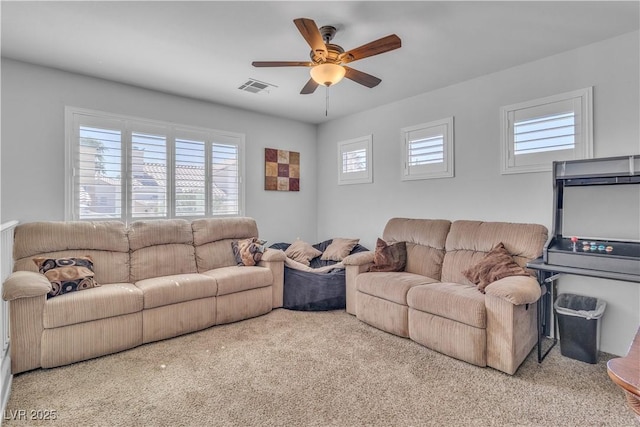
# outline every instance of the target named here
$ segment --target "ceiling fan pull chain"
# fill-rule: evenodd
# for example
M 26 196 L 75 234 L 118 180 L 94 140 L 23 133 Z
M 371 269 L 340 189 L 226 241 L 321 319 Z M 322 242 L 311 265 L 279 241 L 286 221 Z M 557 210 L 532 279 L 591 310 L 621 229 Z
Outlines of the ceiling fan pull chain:
M 328 112 L 329 96 L 329 86 L 325 86 L 326 88 L 325 106 L 325 114 L 326 118 L 328 116 Z

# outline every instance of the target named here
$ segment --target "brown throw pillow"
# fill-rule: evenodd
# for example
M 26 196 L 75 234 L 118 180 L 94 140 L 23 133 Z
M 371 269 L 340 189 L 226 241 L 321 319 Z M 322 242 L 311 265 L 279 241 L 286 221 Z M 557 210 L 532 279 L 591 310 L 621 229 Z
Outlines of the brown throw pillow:
M 369 271 L 374 272 L 388 272 L 403 271 L 405 267 L 407 258 L 406 243 L 404 242 L 397 242 L 392 244 L 388 244 L 383 239 L 377 238 L 376 247 L 373 260 L 374 264 L 370 267 Z
M 329 246 L 325 250 L 322 255 L 321 260 L 340 261 L 347 256 L 348 256 L 353 249 L 358 243 L 360 239 L 355 239 L 335 238 Z
M 93 261 L 89 255 L 84 257 L 66 258 L 60 258 L 56 259 L 41 257 L 37 257 L 32 260 L 38 267 L 40 273 L 45 275 L 52 285 L 52 290 L 47 294 L 47 298 L 51 298 L 60 295 L 76 291 L 85 290 L 100 286 L 94 279 Z
M 529 275 L 526 271 L 514 261 L 512 257 L 502 242 L 498 244 L 489 252 L 476 264 L 463 272 L 463 274 L 468 280 L 477 285 L 478 290 L 484 294 L 486 286 L 493 282 L 506 277 L 513 276 Z
M 250 238 L 231 243 L 235 259 L 238 266 L 254 266 L 261 261 L 262 255 L 266 249 L 264 245 L 266 241 L 255 238 Z
M 285 255 L 289 258 L 308 266 L 310 265 L 310 261 L 314 258 L 321 255 L 323 253 L 308 243 L 301 240 L 297 240 L 289 246 L 285 251 Z

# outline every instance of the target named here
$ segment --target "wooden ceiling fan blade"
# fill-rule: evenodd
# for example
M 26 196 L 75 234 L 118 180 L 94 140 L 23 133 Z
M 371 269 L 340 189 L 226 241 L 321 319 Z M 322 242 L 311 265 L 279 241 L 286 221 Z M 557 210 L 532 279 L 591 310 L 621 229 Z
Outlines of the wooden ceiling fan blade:
M 294 19 L 294 23 L 303 37 L 307 42 L 313 51 L 325 58 L 328 53 L 324 41 L 316 24 L 312 19 L 304 18 Z
M 316 89 L 319 85 L 319 84 L 312 79 L 310 79 L 301 90 L 300 94 L 312 94 Z
M 369 88 L 372 88 L 378 85 L 381 81 L 381 79 L 371 75 L 354 69 L 346 66 L 344 66 L 346 72 L 345 77 L 349 79 L 365 86 Z
M 255 67 L 282 67 L 297 66 L 301 66 L 310 67 L 316 65 L 311 62 L 299 61 L 255 61 L 251 63 Z
M 397 49 L 401 47 L 401 40 L 397 35 L 392 34 L 346 52 L 340 55 L 340 59 L 343 63 L 347 63 L 351 62 Z

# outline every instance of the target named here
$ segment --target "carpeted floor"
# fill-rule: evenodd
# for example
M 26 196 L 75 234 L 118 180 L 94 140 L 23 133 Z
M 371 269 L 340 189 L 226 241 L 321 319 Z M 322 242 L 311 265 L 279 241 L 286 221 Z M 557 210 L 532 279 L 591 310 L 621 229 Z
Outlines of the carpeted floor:
M 46 425 L 73 426 L 223 426 L 231 425 L 339 426 L 489 426 L 493 425 L 548 426 L 639 426 L 626 404 L 621 390 L 608 379 L 605 354 L 596 366 L 562 357 L 557 346 L 540 365 L 534 350 L 513 377 L 489 368 L 479 368 L 429 350 L 411 341 L 376 330 L 342 311 L 324 312 L 298 312 L 279 309 L 267 315 L 233 324 L 221 326 L 69 366 L 20 374 L 14 377 L 12 391 L 4 417 L 4 426 Z M 25 409 L 27 418 L 39 411 L 55 411 L 56 421 L 10 420 Z

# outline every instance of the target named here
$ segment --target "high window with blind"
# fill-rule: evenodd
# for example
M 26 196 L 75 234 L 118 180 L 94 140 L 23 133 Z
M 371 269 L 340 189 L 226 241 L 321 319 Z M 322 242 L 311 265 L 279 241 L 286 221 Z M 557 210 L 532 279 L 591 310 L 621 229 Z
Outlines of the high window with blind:
M 592 157 L 592 88 L 584 89 L 526 102 L 507 106 L 501 108 L 502 135 L 502 174 L 545 171 L 550 171 L 553 161 L 584 159 Z
M 402 180 L 413 180 L 450 177 L 454 176 L 453 124 L 453 123 L 453 117 L 443 119 L 401 129 L 402 149 Z
M 66 218 L 70 220 L 88 220 L 119 219 L 126 222 L 139 219 L 168 218 L 188 218 L 243 215 L 243 158 L 244 136 L 240 134 L 178 125 L 68 107 L 65 112 L 67 149 L 66 154 L 67 179 L 66 188 Z
M 359 138 L 338 142 L 338 185 L 350 184 L 371 183 L 373 174 L 372 169 L 372 135 L 368 135 Z

